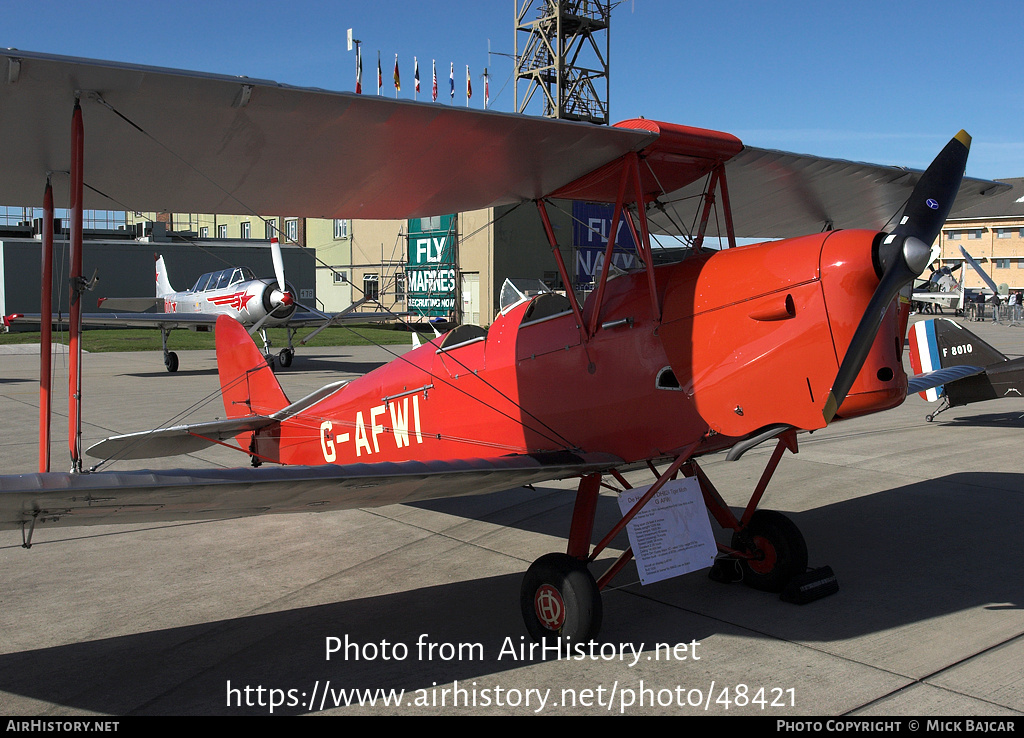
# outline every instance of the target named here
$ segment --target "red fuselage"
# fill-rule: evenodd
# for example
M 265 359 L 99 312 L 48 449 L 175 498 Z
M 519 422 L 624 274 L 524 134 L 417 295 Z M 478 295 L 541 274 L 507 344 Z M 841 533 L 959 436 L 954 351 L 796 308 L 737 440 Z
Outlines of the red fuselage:
M 622 276 L 608 282 L 594 336 L 586 337 L 564 297 L 542 295 L 509 308 L 485 331 L 466 328 L 424 345 L 347 384 L 284 422 L 256 432 L 255 453 L 286 464 L 359 463 L 485 457 L 567 449 L 609 453 L 629 461 L 667 456 L 699 441 L 698 454 L 731 446 L 739 439 L 778 423 L 809 431 L 826 425 L 821 411 L 849 341 L 878 282 L 871 256 L 874 231 L 839 231 L 694 255 L 679 263 L 655 268 L 660 318 L 654 315 L 644 272 Z M 897 406 L 907 394 L 897 314 L 894 306 L 887 313 L 869 357 L 839 414 L 848 417 Z M 586 323 L 597 308 L 591 298 L 583 308 Z

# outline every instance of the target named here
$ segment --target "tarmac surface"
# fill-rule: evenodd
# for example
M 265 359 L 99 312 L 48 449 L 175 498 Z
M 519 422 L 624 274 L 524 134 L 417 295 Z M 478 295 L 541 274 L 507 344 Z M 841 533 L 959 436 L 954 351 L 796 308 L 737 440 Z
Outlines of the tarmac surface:
M 1024 716 L 1024 581 L 1015 563 L 1024 560 L 1024 399 L 1005 399 L 957 408 L 924 422 L 934 407 L 914 394 L 901 408 L 800 436 L 799 454 L 784 457 L 761 505 L 789 514 L 807 539 L 811 566 L 831 565 L 839 582 L 839 593 L 800 607 L 743 586 L 713 583 L 703 571 L 642 587 L 631 563 L 604 593 L 604 623 L 593 655 L 577 660 L 519 657 L 530 642 L 519 612 L 519 582 L 531 561 L 564 548 L 576 487 L 569 481 L 471 498 L 331 513 L 282 515 L 202 523 L 39 529 L 30 551 L 21 548 L 21 531 L 0 531 L 0 715 L 74 715 L 331 713 L 348 714 L 732 714 L 773 716 Z M 181 370 L 166 374 L 159 353 L 91 353 L 84 365 L 85 446 L 106 436 L 174 422 L 210 420 L 221 414 L 213 352 L 180 352 Z M 0 355 L 0 469 L 7 474 L 37 469 L 37 353 Z M 292 368 L 277 373 L 292 399 L 346 375 L 364 372 L 389 358 L 374 347 L 299 350 Z M 701 465 L 732 506 L 744 505 L 773 447 L 767 443 L 734 462 L 706 456 Z M 965 322 L 967 327 L 1012 357 L 1024 353 L 1024 329 Z M 66 384 L 55 391 L 53 470 L 66 470 Z M 240 455 L 220 448 L 188 458 L 135 463 L 137 467 L 245 464 Z M 610 491 L 601 497 L 595 534 L 601 537 L 620 516 Z M 626 543 L 619 539 L 595 567 L 598 574 Z M 633 485 L 652 482 L 650 472 L 631 475 Z M 354 704 L 369 693 L 377 704 Z

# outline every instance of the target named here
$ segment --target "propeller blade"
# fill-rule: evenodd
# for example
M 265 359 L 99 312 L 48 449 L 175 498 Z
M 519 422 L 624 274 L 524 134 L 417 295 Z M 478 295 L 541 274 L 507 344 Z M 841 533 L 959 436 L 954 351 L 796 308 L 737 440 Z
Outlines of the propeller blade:
M 271 237 L 271 251 L 276 281 L 277 279 L 278 287 L 283 293 L 287 291 L 285 280 L 283 260 L 280 244 L 277 237 Z
M 957 195 L 964 172 L 971 141 L 970 135 L 961 130 L 943 149 L 928 167 L 915 187 L 905 208 L 899 224 L 892 232 L 892 236 L 914 236 L 930 246 L 934 242 L 947 218 Z
M 841 364 L 823 410 L 825 422 L 831 422 L 860 372 L 874 342 L 879 327 L 890 304 L 903 287 L 924 271 L 931 259 L 931 244 L 938 235 L 951 209 L 964 174 L 971 137 L 962 129 L 943 149 L 924 173 L 912 192 L 898 226 L 878 244 L 874 258 L 881 279 L 864 312 Z
M 248 330 L 249 336 L 255 335 L 262 327 L 269 317 L 271 317 L 271 312 L 265 315 Z
M 985 283 L 988 288 L 992 290 L 993 294 L 999 294 L 998 287 L 993 280 L 979 263 L 965 250 L 963 246 L 958 247 L 967 262 L 972 267 Z

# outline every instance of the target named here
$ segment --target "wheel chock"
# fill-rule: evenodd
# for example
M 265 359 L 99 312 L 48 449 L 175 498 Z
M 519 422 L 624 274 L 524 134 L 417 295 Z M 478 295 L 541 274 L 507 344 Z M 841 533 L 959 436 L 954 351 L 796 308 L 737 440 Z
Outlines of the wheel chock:
M 811 569 L 800 575 L 793 577 L 780 594 L 780 600 L 795 604 L 806 604 L 838 592 L 838 583 L 831 567 L 826 566 L 815 569 Z

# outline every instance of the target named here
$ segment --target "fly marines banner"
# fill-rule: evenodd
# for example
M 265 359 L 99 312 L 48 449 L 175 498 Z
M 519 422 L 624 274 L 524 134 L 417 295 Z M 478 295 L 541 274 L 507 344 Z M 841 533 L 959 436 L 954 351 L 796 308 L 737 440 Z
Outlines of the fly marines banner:
M 456 235 L 454 214 L 429 218 L 416 218 L 408 220 L 408 255 L 406 271 L 407 304 L 409 311 L 427 317 L 448 317 L 455 311 L 457 280 L 455 244 Z

